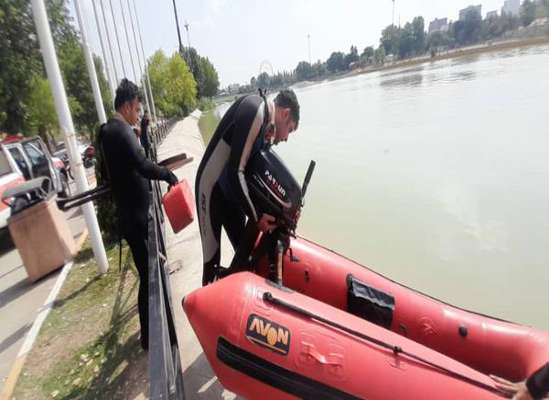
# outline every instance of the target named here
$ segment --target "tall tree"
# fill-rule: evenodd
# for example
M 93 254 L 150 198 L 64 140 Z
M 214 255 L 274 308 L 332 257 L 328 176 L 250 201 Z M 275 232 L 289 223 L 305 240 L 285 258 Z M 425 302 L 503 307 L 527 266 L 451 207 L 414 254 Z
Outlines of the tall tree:
M 374 60 L 377 65 L 382 65 L 384 64 L 386 55 L 384 46 L 382 45 L 381 45 L 375 50 L 374 55 Z
M 30 5 L 30 0 L 3 0 L 3 4 L 0 10 L 0 24 L 2 32 L 0 39 L 0 129 L 12 133 L 23 131 L 27 110 L 25 100 L 31 92 L 31 78 L 36 74 L 41 73 L 41 67 Z
M 331 72 L 334 73 L 341 71 L 343 71 L 347 67 L 345 64 L 345 55 L 341 52 L 333 52 L 330 56 L 326 62 L 327 69 Z
M 28 135 L 36 134 L 35 127 L 26 124 L 33 119 L 28 116 L 31 111 L 36 115 L 35 111 L 29 109 L 30 105 L 36 104 L 32 86 L 33 80 L 37 75 L 45 77 L 45 73 L 34 26 L 29 0 L 5 0 L 0 12 L 0 24 L 2 31 L 0 38 L 0 57 L 2 65 L 0 71 L 0 128 L 9 132 L 21 131 Z M 90 83 L 78 37 L 72 23 L 66 0 L 45 0 L 51 29 L 71 109 L 76 127 L 81 130 L 93 131 L 97 121 Z M 97 70 L 100 80 L 104 78 L 101 70 Z M 105 90 L 104 96 L 108 97 Z
M 182 116 L 186 115 L 193 110 L 196 104 L 197 84 L 192 74 L 190 69 L 179 53 L 175 53 L 168 59 L 162 51 L 159 50 L 153 54 L 150 60 L 149 75 L 155 101 L 161 111 L 167 116 Z
M 426 38 L 424 18 L 422 16 L 418 16 L 413 19 L 412 25 L 412 29 L 414 41 L 414 49 L 415 54 L 421 54 L 425 51 L 426 43 Z
M 536 4 L 534 1 L 530 0 L 524 0 L 522 4 L 520 9 L 520 13 L 521 21 L 523 26 L 527 26 L 531 24 L 534 20 L 536 17 Z
M 350 65 L 351 64 L 358 61 L 359 59 L 358 51 L 356 46 L 351 46 L 350 51 L 345 57 L 345 65 L 344 69 L 347 69 Z
M 413 27 L 411 23 L 407 23 L 401 31 L 398 46 L 398 52 L 399 58 L 404 58 L 409 56 L 413 54 L 415 46 L 415 40 L 414 36 Z
M 380 42 L 383 47 L 386 54 L 398 55 L 399 51 L 399 44 L 401 33 L 401 29 L 393 25 L 389 25 L 383 30 L 381 35 Z
M 361 55 L 361 59 L 368 64 L 372 63 L 373 61 L 375 51 L 373 47 L 371 46 L 367 46 L 363 51 Z
M 314 74 L 315 72 L 313 68 L 309 63 L 305 61 L 300 61 L 295 70 L 296 79 L 299 81 L 303 81 L 310 80 L 314 78 Z
M 38 133 L 45 143 L 51 143 L 52 139 L 58 136 L 58 121 L 54 104 L 54 100 L 51 91 L 49 83 L 46 79 L 39 75 L 34 75 L 31 80 L 31 90 L 26 100 L 28 109 L 26 125 L 33 133 Z
M 270 77 L 268 73 L 266 72 L 262 72 L 262 73 L 258 75 L 256 82 L 257 82 L 257 87 L 262 89 L 266 89 L 270 87 Z
M 218 74 L 213 65 L 208 58 L 201 57 L 201 66 L 203 73 L 203 78 L 204 78 L 202 86 L 202 96 L 207 97 L 212 97 L 216 95 L 218 91 L 219 87 L 219 81 Z
M 213 65 L 208 58 L 203 57 L 199 55 L 195 48 L 188 47 L 183 50 L 182 55 L 190 69 L 197 84 L 197 89 L 198 97 L 210 97 L 216 94 L 219 87 L 219 79 L 216 71 Z

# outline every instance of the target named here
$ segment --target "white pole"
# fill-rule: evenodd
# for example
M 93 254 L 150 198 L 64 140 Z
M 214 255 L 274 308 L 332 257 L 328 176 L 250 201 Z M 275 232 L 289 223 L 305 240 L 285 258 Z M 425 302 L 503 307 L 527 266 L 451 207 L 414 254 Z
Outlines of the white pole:
M 109 66 L 109 62 L 105 48 L 102 31 L 101 30 L 100 23 L 97 10 L 96 1 L 92 1 L 93 8 L 95 20 L 100 41 L 101 48 L 104 62 L 104 67 L 108 80 L 111 93 L 111 97 L 114 102 L 115 88 L 111 72 Z
M 129 57 L 129 60 L 131 65 L 134 78 L 134 80 L 137 84 L 137 77 L 136 70 L 134 64 L 134 60 L 133 60 L 129 34 L 128 35 L 127 23 L 124 9 L 123 0 L 120 0 L 120 5 L 122 17 L 124 28 L 126 38 Z
M 75 131 L 54 46 L 48 21 L 44 0 L 31 0 L 32 10 L 42 54 L 49 82 L 50 83 L 60 127 L 64 135 L 67 148 L 69 152 L 71 167 L 75 174 L 78 192 L 83 192 L 87 190 L 88 186 L 81 158 L 78 153 L 75 135 Z M 108 268 L 108 263 L 93 205 L 92 203 L 87 203 L 82 206 L 83 212 L 90 236 L 92 247 L 98 266 L 100 273 L 105 273 Z
M 151 83 L 150 82 L 148 70 L 148 61 L 145 61 L 145 72 L 146 82 L 149 89 L 150 98 L 152 106 L 153 116 L 155 124 L 156 123 L 158 122 L 157 117 L 156 109 L 153 96 Z
M 107 122 L 107 121 L 98 80 L 92 55 L 87 42 L 86 30 L 82 18 L 82 14 L 79 1 L 78 0 L 74 0 L 74 3 L 80 30 L 82 46 L 86 62 L 91 85 L 99 121 L 101 125 Z
M 140 23 L 139 18 L 136 7 L 134 1 L 134 10 L 136 18 L 138 29 L 139 36 L 144 63 L 146 81 L 148 85 L 149 90 L 149 94 L 152 108 L 152 116 L 155 123 L 157 123 L 157 117 L 155 104 L 149 77 L 148 70 L 148 61 L 145 54 L 144 49 L 141 31 Z
M 130 4 L 129 1 L 131 0 L 126 0 L 128 8 L 132 29 L 134 40 L 135 47 L 140 74 L 141 79 L 141 83 L 143 87 L 143 91 L 145 96 L 146 105 L 150 115 L 152 115 L 152 113 L 149 101 L 148 91 L 145 85 L 144 86 L 143 73 L 141 57 L 139 50 L 135 28 L 134 19 L 132 15 Z
M 126 73 L 124 61 L 121 48 L 119 39 L 118 30 L 116 26 L 116 23 L 114 11 L 112 4 L 112 0 L 109 0 L 109 3 L 111 11 L 111 15 L 113 23 L 113 27 L 115 32 L 115 35 L 119 52 L 120 60 L 123 72 L 123 78 L 127 78 L 127 73 Z
M 119 83 L 120 82 L 117 68 L 116 67 L 116 61 L 114 55 L 114 53 L 112 47 L 112 42 L 110 37 L 109 30 L 107 22 L 106 15 L 103 3 L 103 0 L 100 0 L 100 4 L 102 12 L 103 21 L 104 21 L 105 30 L 107 38 L 107 44 L 108 44 L 112 62 L 114 72 L 115 80 L 116 81 L 114 86 L 115 90 Z M 115 92 L 114 94 L 113 92 L 113 102 L 114 100 Z

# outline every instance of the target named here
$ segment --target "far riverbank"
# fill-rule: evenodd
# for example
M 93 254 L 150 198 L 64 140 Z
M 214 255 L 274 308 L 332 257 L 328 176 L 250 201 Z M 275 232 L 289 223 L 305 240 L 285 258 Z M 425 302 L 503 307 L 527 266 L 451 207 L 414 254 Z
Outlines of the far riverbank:
M 354 70 L 342 75 L 333 78 L 329 80 L 341 79 L 345 77 L 368 73 L 418 65 L 424 63 L 461 57 L 492 52 L 517 48 L 536 46 L 549 44 L 549 35 L 542 37 L 537 37 L 522 39 L 509 40 L 497 42 L 489 42 L 477 45 L 450 50 L 438 54 L 433 57 L 429 55 L 407 59 L 385 64 L 378 67 L 368 67 Z

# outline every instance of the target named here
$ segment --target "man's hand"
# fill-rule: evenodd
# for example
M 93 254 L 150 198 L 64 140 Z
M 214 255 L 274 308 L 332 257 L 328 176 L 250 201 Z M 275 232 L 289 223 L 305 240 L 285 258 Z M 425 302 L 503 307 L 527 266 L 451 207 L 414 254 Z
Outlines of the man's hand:
M 498 377 L 494 375 L 490 375 L 491 379 L 495 382 L 495 385 L 500 391 L 509 396 L 513 396 L 511 400 L 533 400 L 533 399 L 528 390 L 524 381 L 522 382 L 514 383 L 502 378 Z
M 268 232 L 272 232 L 273 229 L 276 228 L 276 218 L 268 214 L 263 214 L 257 224 L 259 230 L 265 233 Z
M 178 184 L 178 182 L 179 182 L 177 177 L 172 171 L 168 170 L 167 171 L 165 179 L 165 180 L 168 184 L 170 189 L 174 186 Z

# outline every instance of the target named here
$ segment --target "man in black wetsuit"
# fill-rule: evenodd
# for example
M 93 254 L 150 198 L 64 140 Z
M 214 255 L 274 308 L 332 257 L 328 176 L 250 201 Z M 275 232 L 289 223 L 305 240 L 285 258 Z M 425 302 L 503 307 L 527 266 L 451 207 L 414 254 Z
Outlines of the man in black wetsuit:
M 236 249 L 245 229 L 246 217 L 256 222 L 258 229 L 264 232 L 275 228 L 275 217 L 265 214 L 259 215 L 250 198 L 244 174 L 248 160 L 268 142 L 276 144 L 287 140 L 288 136 L 298 127 L 300 108 L 294 92 L 290 90 L 282 90 L 275 98 L 273 102 L 260 95 L 249 95 L 237 99 L 225 113 L 207 147 L 197 173 L 195 193 L 203 252 L 203 286 L 214 281 L 220 261 L 220 249 L 221 227 L 224 227 L 234 249 Z
M 141 329 L 141 344 L 144 349 L 148 348 L 148 227 L 149 193 L 149 179 L 167 181 L 170 186 L 178 183 L 177 177 L 169 170 L 153 163 L 145 157 L 145 153 L 131 127 L 138 122 L 141 105 L 138 87 L 124 78 L 116 91 L 115 104 L 116 113 L 108 122 L 101 127 L 98 139 L 99 151 L 103 151 L 107 177 L 110 182 L 111 190 L 118 212 L 119 224 L 122 236 L 129 244 L 140 279 L 140 284 L 138 296 L 138 305 Z
M 549 363 L 547 363 L 540 368 L 527 379 L 526 381 L 518 383 L 513 383 L 497 377 L 496 376 L 492 376 L 498 388 L 507 393 L 513 395 L 512 400 L 534 400 L 547 399 L 549 392 Z

